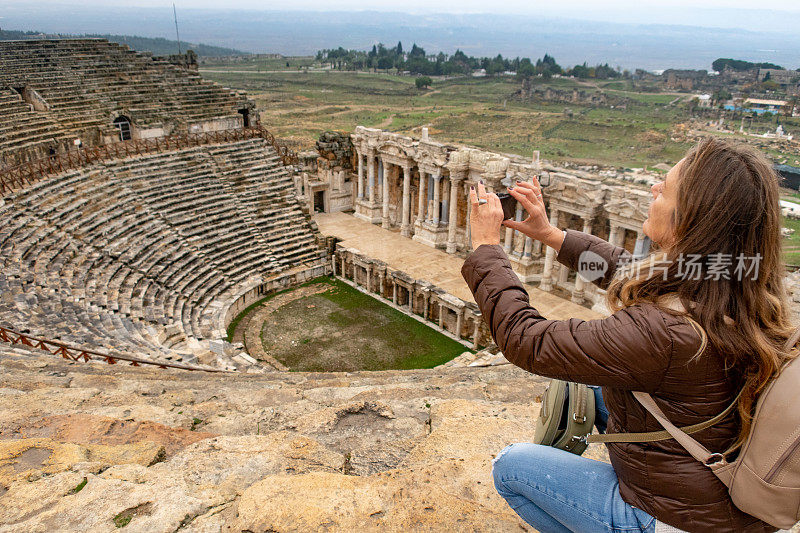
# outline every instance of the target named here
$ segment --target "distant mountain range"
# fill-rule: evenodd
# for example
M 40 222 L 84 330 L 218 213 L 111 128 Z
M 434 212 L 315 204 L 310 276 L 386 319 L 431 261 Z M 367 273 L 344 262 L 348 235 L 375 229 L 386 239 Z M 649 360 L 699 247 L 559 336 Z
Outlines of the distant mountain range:
M 459 49 L 472 56 L 541 57 L 547 52 L 563 65 L 606 63 L 631 69 L 701 68 L 710 69 L 712 60 L 721 57 L 731 57 L 756 62 L 773 62 L 792 69 L 800 67 L 800 32 L 790 28 L 800 28 L 800 14 L 767 12 L 760 18 L 755 10 L 704 10 L 684 19 L 664 18 L 673 24 L 662 23 L 657 13 L 651 17 L 653 24 L 579 19 L 584 13 L 576 12 L 568 17 L 497 14 L 459 14 L 445 13 L 413 14 L 370 11 L 268 11 L 221 9 L 178 9 L 181 36 L 192 42 L 259 53 L 280 53 L 286 55 L 310 55 L 321 49 L 336 48 L 368 49 L 378 42 L 393 46 L 400 40 L 408 50 L 414 42 L 430 53 L 452 53 Z M 17 29 L 35 28 L 51 33 L 142 35 L 146 37 L 172 37 L 175 33 L 172 9 L 167 1 L 163 7 L 119 7 L 117 3 L 105 5 L 72 5 L 35 0 L 5 0 L 0 15 L 0 27 Z M 743 29 L 729 25 L 740 19 Z M 764 25 L 765 16 L 774 22 Z M 714 27 L 714 22 L 728 27 Z
M 124 35 L 98 34 L 73 35 L 69 34 L 45 34 L 40 32 L 28 31 L 0 30 L 0 40 L 21 40 L 51 38 L 73 38 L 77 37 L 90 38 L 102 38 L 114 42 L 127 45 L 133 50 L 141 52 L 150 52 L 156 56 L 165 56 L 178 53 L 178 42 L 174 40 Z M 212 57 L 235 55 L 245 55 L 249 53 L 233 49 L 181 41 L 180 49 L 184 54 L 188 48 L 196 52 L 199 56 Z

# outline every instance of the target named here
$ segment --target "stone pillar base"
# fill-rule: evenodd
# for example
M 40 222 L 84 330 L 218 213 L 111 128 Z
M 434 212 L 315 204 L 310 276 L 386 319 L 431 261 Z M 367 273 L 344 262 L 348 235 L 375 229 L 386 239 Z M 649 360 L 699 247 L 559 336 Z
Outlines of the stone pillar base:
M 382 219 L 381 215 L 382 209 L 381 204 L 373 204 L 366 200 L 360 199 L 362 200 L 356 200 L 354 216 L 357 218 L 367 221 L 374 224 L 380 223 Z
M 401 228 L 401 235 L 404 237 L 410 237 L 411 235 L 411 229 L 410 225 L 403 225 Z
M 521 257 L 511 253 L 508 257 L 514 271 L 520 280 L 524 283 L 532 283 L 540 280 L 542 276 L 543 263 L 543 259 L 534 259 L 530 257 L 523 256 Z
M 453 254 L 457 252 L 457 243 L 453 242 L 448 242 L 446 248 L 446 252 L 452 254 Z

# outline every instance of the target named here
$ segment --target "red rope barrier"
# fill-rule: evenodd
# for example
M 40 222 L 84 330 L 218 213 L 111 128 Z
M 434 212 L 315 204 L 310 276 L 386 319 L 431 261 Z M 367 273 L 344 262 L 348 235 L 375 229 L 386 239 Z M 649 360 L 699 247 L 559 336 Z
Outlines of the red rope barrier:
M 69 346 L 59 342 L 34 337 L 0 326 L 0 340 L 14 345 L 19 344 L 42 350 L 54 355 L 60 355 L 62 358 L 78 362 L 82 359 L 86 362 L 97 360 L 116 365 L 118 361 L 129 362 L 131 366 L 149 365 L 164 369 L 171 368 L 193 371 L 201 371 L 218 373 L 230 371 L 205 367 L 175 363 L 160 362 L 133 357 L 118 355 L 113 355 Z M 73 356 L 72 351 L 78 354 Z

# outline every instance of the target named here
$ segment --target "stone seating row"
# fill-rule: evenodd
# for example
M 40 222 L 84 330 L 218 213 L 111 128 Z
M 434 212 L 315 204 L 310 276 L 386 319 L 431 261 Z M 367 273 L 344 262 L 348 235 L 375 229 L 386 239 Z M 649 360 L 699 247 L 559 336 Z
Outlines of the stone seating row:
M 202 79 L 198 74 L 107 41 L 94 39 L 69 39 L 46 41 L 0 41 L 0 151 L 0 155 L 7 164 L 17 164 L 31 158 L 31 152 L 52 147 L 54 135 L 63 139 L 81 137 L 86 139 L 86 133 L 101 130 L 108 133 L 112 120 L 123 113 L 140 126 L 198 122 L 219 119 L 239 120 L 238 110 L 246 104 L 244 98 L 220 86 Z M 28 104 L 9 106 L 3 94 L 15 87 L 33 89 L 44 101 L 49 109 L 42 111 L 31 111 Z M 41 122 L 39 130 L 27 125 Z M 11 117 L 11 122 L 4 124 L 6 117 Z M 18 96 L 14 101 L 22 103 Z
M 272 148 L 261 138 L 234 143 L 194 148 L 102 163 L 43 180 L 10 196 L 0 208 L 0 291 L 0 321 L 9 328 L 25 326 L 33 336 L 56 336 L 63 342 L 128 352 L 146 353 L 155 359 L 191 361 L 209 351 L 202 341 L 213 338 L 222 303 L 230 300 L 253 275 L 260 279 L 301 263 L 318 264 L 326 259 L 317 247 L 314 231 L 292 192 L 292 181 Z

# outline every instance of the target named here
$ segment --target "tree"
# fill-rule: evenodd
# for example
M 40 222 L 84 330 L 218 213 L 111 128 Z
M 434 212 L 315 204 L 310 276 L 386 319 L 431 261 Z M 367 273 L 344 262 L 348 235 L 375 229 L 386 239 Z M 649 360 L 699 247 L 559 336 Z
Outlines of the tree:
M 398 43 L 396 47 L 396 53 L 401 56 L 403 55 L 403 51 L 402 44 L 399 40 Z
M 411 50 L 408 55 L 409 59 L 414 58 L 425 58 L 425 52 L 422 48 L 417 46 L 416 43 L 414 43 Z
M 420 76 L 415 79 L 415 84 L 417 89 L 422 89 L 427 88 L 431 85 L 433 80 L 428 76 Z
M 536 70 L 534 66 L 529 58 L 521 59 L 517 68 L 516 75 L 518 80 L 524 80 L 530 78 L 536 74 Z

